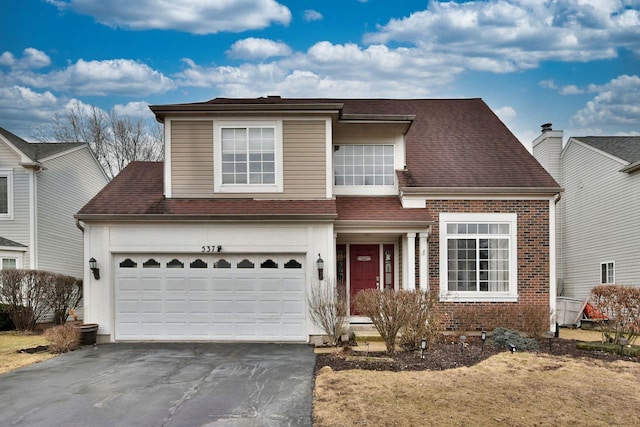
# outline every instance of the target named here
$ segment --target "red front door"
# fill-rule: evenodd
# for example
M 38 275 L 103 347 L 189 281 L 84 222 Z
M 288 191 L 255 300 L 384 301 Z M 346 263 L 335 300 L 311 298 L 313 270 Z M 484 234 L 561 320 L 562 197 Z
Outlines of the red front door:
M 360 314 L 355 309 L 353 303 L 355 295 L 359 292 L 366 289 L 374 289 L 379 287 L 380 276 L 379 265 L 379 245 L 350 245 L 350 281 L 351 316 Z

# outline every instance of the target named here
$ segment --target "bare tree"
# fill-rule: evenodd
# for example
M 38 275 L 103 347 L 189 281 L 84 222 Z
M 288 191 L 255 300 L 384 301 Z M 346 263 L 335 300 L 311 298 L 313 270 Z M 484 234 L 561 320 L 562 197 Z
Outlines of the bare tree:
M 163 131 L 161 124 L 140 118 L 134 119 L 130 117 L 120 115 L 113 109 L 108 113 L 95 106 L 88 106 L 75 101 L 63 114 L 55 113 L 50 127 L 37 129 L 33 138 L 43 142 L 87 142 L 90 146 L 109 177 L 113 178 L 129 163 L 134 160 L 153 161 L 161 160 L 164 156 L 164 146 L 162 140 Z

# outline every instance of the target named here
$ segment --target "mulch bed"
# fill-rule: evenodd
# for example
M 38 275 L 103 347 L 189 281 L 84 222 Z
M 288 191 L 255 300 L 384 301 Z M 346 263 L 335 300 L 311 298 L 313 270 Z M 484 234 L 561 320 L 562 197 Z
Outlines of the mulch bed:
M 380 371 L 409 371 L 432 370 L 437 371 L 455 368 L 472 366 L 498 353 L 509 350 L 495 348 L 490 340 L 487 340 L 483 351 L 481 339 L 470 337 L 462 350 L 459 343 L 450 340 L 433 344 L 425 351 L 423 359 L 420 351 L 400 351 L 390 358 L 386 353 L 354 351 L 352 347 L 345 347 L 334 353 L 322 353 L 316 355 L 316 372 L 323 367 L 327 366 L 334 370 L 358 369 Z M 551 351 L 549 351 L 549 342 L 545 339 L 540 340 L 538 353 L 586 359 L 595 359 L 607 361 L 625 360 L 640 363 L 640 357 L 630 357 L 606 352 L 581 350 L 576 347 L 578 341 L 558 338 L 554 338 L 551 343 Z

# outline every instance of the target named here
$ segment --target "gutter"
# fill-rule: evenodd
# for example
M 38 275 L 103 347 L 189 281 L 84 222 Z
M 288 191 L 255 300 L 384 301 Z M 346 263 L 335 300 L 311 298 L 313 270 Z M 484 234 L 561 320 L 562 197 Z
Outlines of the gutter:
M 636 161 L 638 162 L 632 163 L 619 170 L 619 172 L 624 172 L 630 174 L 631 174 L 640 170 L 640 161 Z
M 279 215 L 267 214 L 242 214 L 206 215 L 178 215 L 156 214 L 87 214 L 78 214 L 74 216 L 77 223 L 81 220 L 85 222 L 90 221 L 131 222 L 145 222 L 149 221 L 160 222 L 171 222 L 176 221 L 199 222 L 211 221 L 220 222 L 241 222 L 256 221 L 279 222 L 284 221 L 307 222 L 311 221 L 332 222 L 337 218 L 337 214 L 283 214 Z
M 555 195 L 565 190 L 559 187 L 400 187 L 401 195 L 419 195 L 423 196 L 438 195 L 450 196 L 459 195 L 520 195 L 527 194 L 527 195 L 536 194 Z

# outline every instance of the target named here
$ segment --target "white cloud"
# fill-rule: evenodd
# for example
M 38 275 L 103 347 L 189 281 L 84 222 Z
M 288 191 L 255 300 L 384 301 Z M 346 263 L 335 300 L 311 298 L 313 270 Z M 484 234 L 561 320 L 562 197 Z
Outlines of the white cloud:
M 496 115 L 504 122 L 506 122 L 516 117 L 518 115 L 517 114 L 514 108 L 510 106 L 505 106 L 495 110 Z
M 8 73 L 4 79 L 9 82 L 13 81 L 23 85 L 71 93 L 77 95 L 118 95 L 141 96 L 154 93 L 163 93 L 175 87 L 174 81 L 143 63 L 125 59 L 118 59 L 99 61 L 87 61 L 80 59 L 75 63 L 62 70 L 57 70 L 42 74 L 27 72 Z
M 239 32 L 265 28 L 273 24 L 288 25 L 291 19 L 291 12 L 287 7 L 274 0 L 174 0 L 170 1 L 156 0 L 47 0 L 61 10 L 70 10 L 79 14 L 91 16 L 100 23 L 114 28 L 119 27 L 133 30 L 168 29 L 197 34 L 213 34 L 221 32 Z
M 153 118 L 154 116 L 153 112 L 149 108 L 149 103 L 142 101 L 134 101 L 128 103 L 124 105 L 118 104 L 113 107 L 114 112 L 119 116 L 123 116 L 145 118 Z
M 559 93 L 562 95 L 576 95 L 584 93 L 584 90 L 575 85 L 569 85 L 562 87 Z
M 36 69 L 45 67 L 50 65 L 51 61 L 50 57 L 40 50 L 31 47 L 24 49 L 22 58 L 17 59 L 11 52 L 5 51 L 0 56 L 0 65 L 9 67 L 13 69 Z
M 33 128 L 34 123 L 50 122 L 54 112 L 60 108 L 60 101 L 55 95 L 48 91 L 42 92 L 36 92 L 29 88 L 17 85 L 8 87 L 0 87 L 0 116 L 3 120 L 1 126 L 24 138 L 28 138 Z
M 595 97 L 587 103 L 585 107 L 576 113 L 571 120 L 572 125 L 580 127 L 600 127 L 614 125 L 640 127 L 640 77 L 636 75 L 622 75 L 602 85 L 590 85 L 589 91 L 596 93 Z
M 426 55 L 446 55 L 451 63 L 459 64 L 469 69 L 496 72 L 510 72 L 537 67 L 541 61 L 555 60 L 562 61 L 587 61 L 617 57 L 618 48 L 625 48 L 640 54 L 640 12 L 627 8 L 624 1 L 602 0 L 595 6 L 592 1 L 572 0 L 559 0 L 551 2 L 532 0 L 492 0 L 488 1 L 448 2 L 430 2 L 426 10 L 417 12 L 400 19 L 393 19 L 373 32 L 365 35 L 365 43 L 403 43 L 417 47 Z
M 231 58 L 251 60 L 282 56 L 287 56 L 292 53 L 291 49 L 286 43 L 260 38 L 247 38 L 236 42 L 235 42 L 226 53 Z
M 323 15 L 319 12 L 314 10 L 309 9 L 304 11 L 304 20 L 308 22 L 314 21 L 318 21 L 323 19 Z

